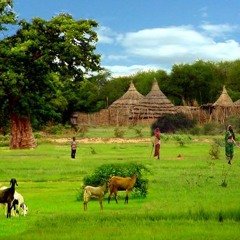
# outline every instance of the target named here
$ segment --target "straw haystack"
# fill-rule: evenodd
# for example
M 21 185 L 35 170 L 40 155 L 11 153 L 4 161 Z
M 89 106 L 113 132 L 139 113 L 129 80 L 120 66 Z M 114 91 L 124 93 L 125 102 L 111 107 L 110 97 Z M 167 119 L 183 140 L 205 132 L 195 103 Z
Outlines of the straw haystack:
M 153 81 L 153 82 L 151 91 L 141 100 L 140 100 L 138 104 L 134 106 L 131 117 L 135 119 L 156 119 L 161 116 L 167 114 L 172 114 L 176 113 L 175 107 L 171 102 L 163 93 L 160 89 L 156 80 Z
M 114 108 L 121 109 L 126 109 L 126 108 L 130 109 L 142 99 L 144 98 L 144 96 L 136 90 L 135 86 L 134 85 L 132 81 L 128 90 L 124 95 L 114 102 L 109 106 L 110 109 Z

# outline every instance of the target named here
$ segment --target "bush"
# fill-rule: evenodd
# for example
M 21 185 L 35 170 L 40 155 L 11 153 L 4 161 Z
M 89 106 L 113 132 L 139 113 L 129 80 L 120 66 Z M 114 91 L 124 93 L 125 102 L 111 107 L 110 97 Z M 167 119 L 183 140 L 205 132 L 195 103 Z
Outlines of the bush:
M 143 178 L 142 176 L 143 172 L 149 172 L 149 171 L 145 166 L 141 164 L 132 163 L 129 163 L 125 164 L 105 164 L 96 169 L 92 175 L 88 176 L 86 176 L 83 180 L 83 187 L 87 185 L 96 186 L 102 185 L 105 181 L 108 181 L 110 177 L 115 175 L 116 176 L 128 177 L 130 176 L 137 175 L 137 179 L 134 188 L 132 192 L 132 196 L 135 197 L 140 197 L 144 198 L 147 196 L 148 180 Z M 82 199 L 82 192 L 83 191 L 79 192 L 77 198 L 78 200 Z
M 84 137 L 88 131 L 89 131 L 88 126 L 82 126 L 78 128 L 77 131 L 78 132 L 80 137 Z
M 114 133 L 115 137 L 120 138 L 122 138 L 124 136 L 125 132 L 126 131 L 119 129 L 121 128 L 117 127 L 114 129 Z
M 48 133 L 51 134 L 61 134 L 64 130 L 64 126 L 61 124 L 53 125 L 55 124 L 50 123 L 46 126 L 45 126 L 43 130 Z
M 168 114 L 160 117 L 153 123 L 151 127 L 152 133 L 153 135 L 155 129 L 158 127 L 161 131 L 161 132 L 170 133 L 174 133 L 178 130 L 181 130 L 193 128 L 196 124 L 196 120 L 194 119 L 189 119 L 185 114 L 181 113 L 176 113 L 178 114 Z
M 142 128 L 135 128 L 135 131 L 137 135 L 137 137 L 143 137 Z
M 240 117 L 236 115 L 235 115 L 228 117 L 226 121 L 226 126 L 228 125 L 232 125 L 234 130 L 234 131 L 239 133 L 240 131 Z
M 214 142 L 211 146 L 211 148 L 209 152 L 209 153 L 211 157 L 211 159 L 217 160 L 220 159 L 220 152 L 219 145 Z
M 223 134 L 225 131 L 225 129 L 222 124 L 214 122 L 210 123 L 208 123 L 204 125 L 203 126 L 203 134 L 206 135 L 216 135 Z

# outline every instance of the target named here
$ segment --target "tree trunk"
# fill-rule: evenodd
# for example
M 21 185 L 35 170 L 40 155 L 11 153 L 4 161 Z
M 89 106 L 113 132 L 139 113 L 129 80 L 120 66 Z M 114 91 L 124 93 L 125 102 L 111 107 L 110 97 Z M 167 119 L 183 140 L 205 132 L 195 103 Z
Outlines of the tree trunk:
M 28 149 L 35 148 L 36 146 L 35 140 L 33 135 L 32 130 L 30 118 L 30 116 L 23 118 L 12 112 L 10 122 L 11 123 L 10 130 L 11 134 L 10 141 L 10 149 Z

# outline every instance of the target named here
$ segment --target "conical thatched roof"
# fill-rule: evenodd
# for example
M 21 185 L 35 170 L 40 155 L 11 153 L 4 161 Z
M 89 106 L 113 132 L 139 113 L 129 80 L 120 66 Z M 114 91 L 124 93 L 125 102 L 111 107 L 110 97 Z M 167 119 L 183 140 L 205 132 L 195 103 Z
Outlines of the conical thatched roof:
M 138 118 L 157 118 L 160 116 L 165 114 L 169 114 L 176 113 L 175 107 L 171 102 L 163 93 L 160 89 L 156 80 L 153 81 L 153 82 L 151 91 L 133 108 L 133 114 L 135 117 L 138 116 Z
M 121 97 L 110 105 L 109 108 L 116 108 L 120 109 L 127 108 L 131 108 L 136 104 L 142 99 L 145 97 L 137 91 L 132 81 L 130 85 L 130 86 L 127 92 Z
M 222 92 L 220 96 L 217 100 L 213 105 L 214 106 L 221 106 L 226 107 L 233 106 L 234 104 L 231 98 L 228 94 L 226 89 L 224 85 L 223 88 Z

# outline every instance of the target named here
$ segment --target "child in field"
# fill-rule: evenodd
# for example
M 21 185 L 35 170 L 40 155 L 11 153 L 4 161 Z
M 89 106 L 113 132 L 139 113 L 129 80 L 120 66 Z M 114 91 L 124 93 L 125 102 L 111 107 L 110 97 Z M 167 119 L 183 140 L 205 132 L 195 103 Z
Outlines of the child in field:
M 77 147 L 77 143 L 75 137 L 73 137 L 73 139 L 71 143 L 71 158 L 75 159 L 76 151 Z

